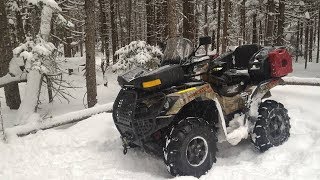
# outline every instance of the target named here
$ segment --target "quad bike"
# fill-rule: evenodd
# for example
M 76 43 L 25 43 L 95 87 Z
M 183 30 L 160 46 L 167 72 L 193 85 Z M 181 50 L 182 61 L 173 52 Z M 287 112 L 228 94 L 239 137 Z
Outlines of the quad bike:
M 203 37 L 199 39 L 200 45 L 194 50 L 191 41 L 183 38 L 173 38 L 168 40 L 161 65 L 159 69 L 151 71 L 141 68 L 137 68 L 118 77 L 118 81 L 122 88 L 117 97 L 113 109 L 113 118 L 116 126 L 121 135 L 125 155 L 129 148 L 140 147 L 149 152 L 162 155 L 169 172 L 174 176 L 189 175 L 199 177 L 207 172 L 216 161 L 218 134 L 223 135 L 223 139 L 234 145 L 238 144 L 241 140 L 250 137 L 253 144 L 257 149 L 263 152 L 274 146 L 278 146 L 288 140 L 290 127 L 289 117 L 286 109 L 281 103 L 271 100 L 265 100 L 270 94 L 270 89 L 283 83 L 282 77 L 292 72 L 292 61 L 291 57 L 285 48 L 278 48 L 272 47 L 262 48 L 257 45 L 248 45 L 240 46 L 235 50 L 222 55 L 195 55 L 200 46 L 211 44 L 211 38 Z M 243 119 L 236 122 L 232 119 L 237 114 Z

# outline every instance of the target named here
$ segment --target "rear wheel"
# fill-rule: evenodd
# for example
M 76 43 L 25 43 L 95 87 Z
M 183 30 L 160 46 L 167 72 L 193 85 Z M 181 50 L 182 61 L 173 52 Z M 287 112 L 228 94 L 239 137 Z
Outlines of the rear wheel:
M 166 144 L 164 150 L 164 160 L 169 172 L 174 176 L 181 175 L 179 176 L 188 175 L 199 177 L 207 172 L 211 168 L 213 163 L 217 161 L 215 156 L 217 150 L 216 145 L 217 139 L 213 128 L 208 122 L 200 118 L 195 118 L 187 118 L 181 121 L 176 125 L 171 128 L 170 134 L 166 138 Z
M 256 148 L 263 152 L 274 146 L 278 146 L 284 143 L 289 138 L 290 134 L 290 119 L 288 115 L 288 111 L 284 107 L 282 104 L 272 100 L 267 100 L 261 104 L 259 108 L 259 116 L 253 131 L 251 135 L 252 141 Z

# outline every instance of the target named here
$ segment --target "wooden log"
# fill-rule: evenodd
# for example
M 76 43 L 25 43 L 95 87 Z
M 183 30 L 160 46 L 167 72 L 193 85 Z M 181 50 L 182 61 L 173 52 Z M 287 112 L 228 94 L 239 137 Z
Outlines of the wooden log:
M 283 79 L 285 83 L 285 85 L 292 85 L 309 86 L 320 86 L 320 78 L 308 78 L 292 77 L 284 77 Z
M 22 137 L 31 134 L 35 133 L 41 130 L 45 130 L 58 127 L 61 126 L 78 122 L 86 119 L 94 115 L 102 113 L 111 113 L 112 109 L 113 103 L 109 103 L 109 104 L 100 105 L 95 107 L 82 110 L 69 113 L 59 116 L 47 119 L 37 123 L 34 123 L 18 126 L 11 128 L 7 128 L 5 131 L 8 136 L 17 135 L 15 136 Z

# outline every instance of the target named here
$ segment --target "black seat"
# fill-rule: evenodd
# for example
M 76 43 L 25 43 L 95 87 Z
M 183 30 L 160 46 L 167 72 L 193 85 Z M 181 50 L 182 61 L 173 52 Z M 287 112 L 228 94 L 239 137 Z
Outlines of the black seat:
M 234 52 L 229 52 L 224 54 L 220 56 L 217 60 L 223 63 L 223 70 L 216 72 L 210 72 L 214 75 L 219 77 L 218 81 L 214 81 L 214 85 L 218 90 L 220 95 L 224 96 L 228 96 L 230 97 L 235 95 L 239 93 L 245 89 L 250 82 L 250 76 L 248 72 L 249 64 L 250 59 L 261 49 L 260 45 L 252 44 L 250 45 L 243 45 L 236 48 Z
M 261 49 L 261 46 L 254 44 L 250 44 L 248 45 L 243 45 L 236 48 L 234 52 L 234 57 L 235 62 L 234 67 L 237 69 L 248 69 L 250 60 L 253 56 L 255 54 Z

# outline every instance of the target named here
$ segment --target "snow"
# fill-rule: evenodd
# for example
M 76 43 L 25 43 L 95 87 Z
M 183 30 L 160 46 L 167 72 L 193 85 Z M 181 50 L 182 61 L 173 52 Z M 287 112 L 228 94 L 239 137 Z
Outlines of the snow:
M 20 124 L 25 124 L 29 122 L 34 122 L 38 120 L 40 116 L 32 116 L 32 114 L 38 102 L 38 94 L 41 84 L 41 78 L 42 76 L 38 70 L 32 70 L 32 71 L 28 73 L 27 78 L 28 83 L 26 85 L 25 94 L 24 98 L 21 103 L 18 113 L 17 118 L 17 122 Z
M 309 12 L 305 12 L 305 18 L 309 20 L 310 18 L 310 13 Z
M 12 139 L 8 144 L 0 143 L 0 152 L 1 156 L 0 167 L 0 179 L 155 179 L 172 178 L 168 174 L 165 166 L 161 159 L 145 153 L 138 149 L 130 149 L 127 155 L 122 154 L 121 140 L 112 120 L 111 114 L 103 113 L 90 118 L 66 129 L 51 129 L 21 138 Z M 272 91 L 273 99 L 279 100 L 288 108 L 292 126 L 291 136 L 287 142 L 262 154 L 257 152 L 248 140 L 244 140 L 237 146 L 232 146 L 227 143 L 218 143 L 217 162 L 207 175 L 202 176 L 201 179 L 241 179 L 245 180 L 256 179 L 320 179 L 320 123 L 319 119 L 320 113 L 317 108 L 311 107 L 319 107 L 320 97 L 320 87 L 279 86 Z M 178 180 L 195 179 L 191 177 L 177 177 Z
M 70 126 L 46 130 L 20 138 L 12 136 L 7 143 L 0 142 L 0 179 L 80 179 L 167 179 L 172 178 L 167 171 L 162 159 L 144 152 L 140 149 L 129 149 L 127 155 L 123 155 L 123 150 L 119 133 L 114 125 L 111 113 L 102 113 Z M 320 124 L 319 117 L 320 87 L 300 86 L 278 86 L 272 89 L 272 98 L 284 104 L 291 118 L 291 135 L 288 141 L 281 146 L 273 148 L 262 154 L 258 152 L 248 140 L 242 140 L 237 146 L 233 146 L 226 142 L 218 143 L 217 162 L 208 173 L 199 179 L 213 179 L 222 180 L 237 179 L 241 180 L 272 179 L 294 180 L 299 179 L 313 180 L 320 179 Z M 54 118 L 48 120 L 63 122 L 64 120 L 76 115 L 81 116 L 79 112 L 69 112 L 83 109 L 82 99 L 85 92 L 83 72 L 79 69 L 75 71 L 73 75 L 65 75 L 66 79 L 74 81 L 80 88 L 70 92 L 77 98 L 68 104 L 65 102 L 48 104 L 43 100 L 48 97 L 42 94 L 39 112 L 41 116 L 48 113 Z M 98 98 L 100 104 L 106 104 L 113 101 L 119 89 L 116 83 L 116 75 L 108 72 L 109 87 L 104 87 L 102 81 L 102 74 L 98 72 Z M 297 77 L 319 77 L 319 65 L 310 64 L 308 71 L 303 69 L 303 64 L 295 64 L 294 73 L 291 78 L 297 80 Z M 85 59 L 77 57 L 65 60 L 64 68 L 75 68 L 84 63 Z M 8 130 L 17 128 L 10 128 L 11 124 L 8 120 L 14 119 L 15 111 L 8 110 L 3 104 L 4 119 Z M 232 124 L 233 129 L 243 124 L 241 116 L 237 116 Z M 192 177 L 176 177 L 177 180 L 196 179 Z M 25 85 L 21 83 L 19 88 L 24 89 Z M 97 56 L 97 61 L 101 60 Z M 0 94 L 4 96 L 2 90 Z

